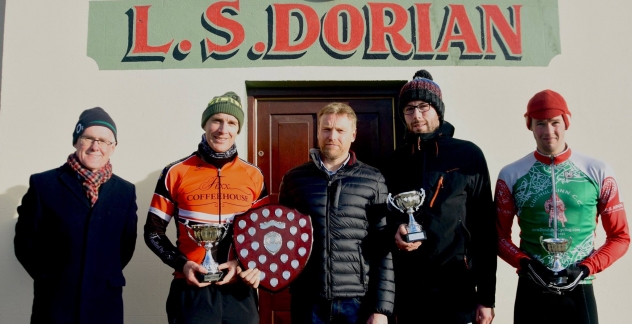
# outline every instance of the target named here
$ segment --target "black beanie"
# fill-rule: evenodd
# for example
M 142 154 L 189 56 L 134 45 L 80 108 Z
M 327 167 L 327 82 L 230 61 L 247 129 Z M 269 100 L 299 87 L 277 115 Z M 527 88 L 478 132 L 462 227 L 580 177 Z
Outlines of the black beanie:
M 85 129 L 91 126 L 101 126 L 106 127 L 110 129 L 114 135 L 115 142 L 117 142 L 117 133 L 116 126 L 114 122 L 107 112 L 100 107 L 96 107 L 90 109 L 84 110 L 81 114 L 73 132 L 73 146 L 75 145 L 78 139 L 83 133 Z
M 405 119 L 403 115 L 403 108 L 410 102 L 416 100 L 421 100 L 431 105 L 436 111 L 440 121 L 440 123 L 443 123 L 445 108 L 442 98 L 442 93 L 439 85 L 434 82 L 431 74 L 427 71 L 422 69 L 416 72 L 412 80 L 405 84 L 400 91 L 399 98 L 399 115 L 401 119 L 405 124 Z

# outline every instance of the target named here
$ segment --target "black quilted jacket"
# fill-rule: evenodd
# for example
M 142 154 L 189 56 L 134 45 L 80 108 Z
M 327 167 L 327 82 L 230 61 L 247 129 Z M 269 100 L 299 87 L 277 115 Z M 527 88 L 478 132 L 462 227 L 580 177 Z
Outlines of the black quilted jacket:
M 286 173 L 281 184 L 279 202 L 311 217 L 314 231 L 314 240 L 312 252 L 306 268 L 291 286 L 292 293 L 317 294 L 323 298 L 354 297 L 366 296 L 362 303 L 372 313 L 391 314 L 393 309 L 395 285 L 391 254 L 387 251 L 392 238 L 382 237 L 386 223 L 383 213 L 377 211 L 376 205 L 384 203 L 387 196 L 387 190 L 383 176 L 377 169 L 356 160 L 353 151 L 348 163 L 331 177 L 321 166 L 317 149 L 312 149 L 310 153 L 312 161 L 296 167 Z

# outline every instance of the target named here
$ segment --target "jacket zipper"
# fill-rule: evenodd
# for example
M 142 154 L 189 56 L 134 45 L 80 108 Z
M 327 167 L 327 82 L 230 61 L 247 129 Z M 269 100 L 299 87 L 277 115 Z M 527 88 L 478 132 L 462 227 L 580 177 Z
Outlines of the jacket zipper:
M 363 285 L 364 289 L 367 289 L 366 285 L 365 276 L 364 260 L 362 256 L 361 246 L 358 246 L 358 253 L 360 266 L 360 270 L 361 284 Z
M 222 221 L 221 217 L 222 213 L 221 212 L 221 207 L 222 203 L 221 202 L 222 198 L 221 191 L 221 168 L 218 168 L 218 197 L 219 195 L 218 203 L 219 201 L 218 207 L 218 211 L 219 225 L 222 225 Z
M 555 168 L 555 156 L 551 155 L 551 165 L 552 189 L 552 193 L 551 197 L 553 204 L 553 211 L 554 215 L 553 224 L 554 222 L 553 231 L 553 236 L 556 240 L 558 236 L 557 229 L 557 224 L 558 220 L 557 213 L 557 200 L 556 189 Z
M 443 176 L 441 176 L 438 182 L 437 187 L 434 194 L 429 206 L 432 207 L 438 194 L 440 187 L 442 190 L 443 186 Z
M 326 222 L 326 232 L 327 240 L 326 238 L 327 245 L 326 250 L 327 248 L 327 253 L 329 257 L 327 259 L 327 267 L 326 271 L 327 275 L 327 289 L 326 296 L 327 294 L 327 299 L 331 299 L 333 294 L 332 292 L 331 281 L 331 244 L 330 240 L 331 240 L 329 228 L 330 228 L 330 197 L 332 181 L 330 176 L 328 175 L 327 193 L 327 197 Z

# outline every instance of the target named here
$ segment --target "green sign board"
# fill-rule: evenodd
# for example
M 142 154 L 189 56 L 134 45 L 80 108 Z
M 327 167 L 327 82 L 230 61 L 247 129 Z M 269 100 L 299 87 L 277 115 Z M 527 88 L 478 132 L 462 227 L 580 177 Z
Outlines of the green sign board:
M 456 66 L 546 66 L 554 56 L 561 52 L 557 0 L 444 0 L 421 2 L 409 0 L 385 1 L 348 0 L 340 1 L 270 0 L 266 1 L 252 0 L 213 1 L 209 0 L 123 0 L 119 1 L 90 1 L 89 13 L 88 54 L 103 70 L 209 68 L 275 66 Z

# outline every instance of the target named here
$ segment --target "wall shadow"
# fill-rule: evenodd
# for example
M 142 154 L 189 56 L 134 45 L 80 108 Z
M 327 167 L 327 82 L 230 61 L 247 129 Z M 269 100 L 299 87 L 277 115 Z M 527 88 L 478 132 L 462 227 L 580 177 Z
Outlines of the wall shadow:
M 13 243 L 13 239 L 15 232 L 15 225 L 17 221 L 17 207 L 21 204 L 21 199 L 29 188 L 25 186 L 15 186 L 10 188 L 4 193 L 0 195 L 0 260 L 5 261 L 12 259 L 17 261 L 14 254 Z
M 143 236 L 143 228 L 146 221 L 148 211 L 155 187 L 162 169 L 150 173 L 142 180 L 135 183 L 136 189 L 138 212 L 138 219 L 136 248 L 132 259 L 124 270 L 127 284 L 124 290 L 125 323 L 139 323 L 150 317 L 152 322 L 167 322 L 165 307 L 164 308 L 172 278 L 173 269 L 163 263 L 145 244 Z M 175 226 L 171 223 L 168 227 L 167 234 L 174 244 L 176 240 Z
M 0 272 L 1 276 L 0 283 L 0 291 L 4 292 L 0 297 L 0 322 L 8 322 L 9 317 L 12 323 L 28 323 L 30 319 L 31 308 L 33 295 L 32 280 L 15 257 L 13 239 L 15 235 L 15 227 L 17 220 L 17 208 L 21 203 L 21 198 L 27 191 L 28 187 L 24 186 L 15 186 L 8 189 L 4 193 L 0 194 Z M 43 252 L 46 246 L 43 243 Z

